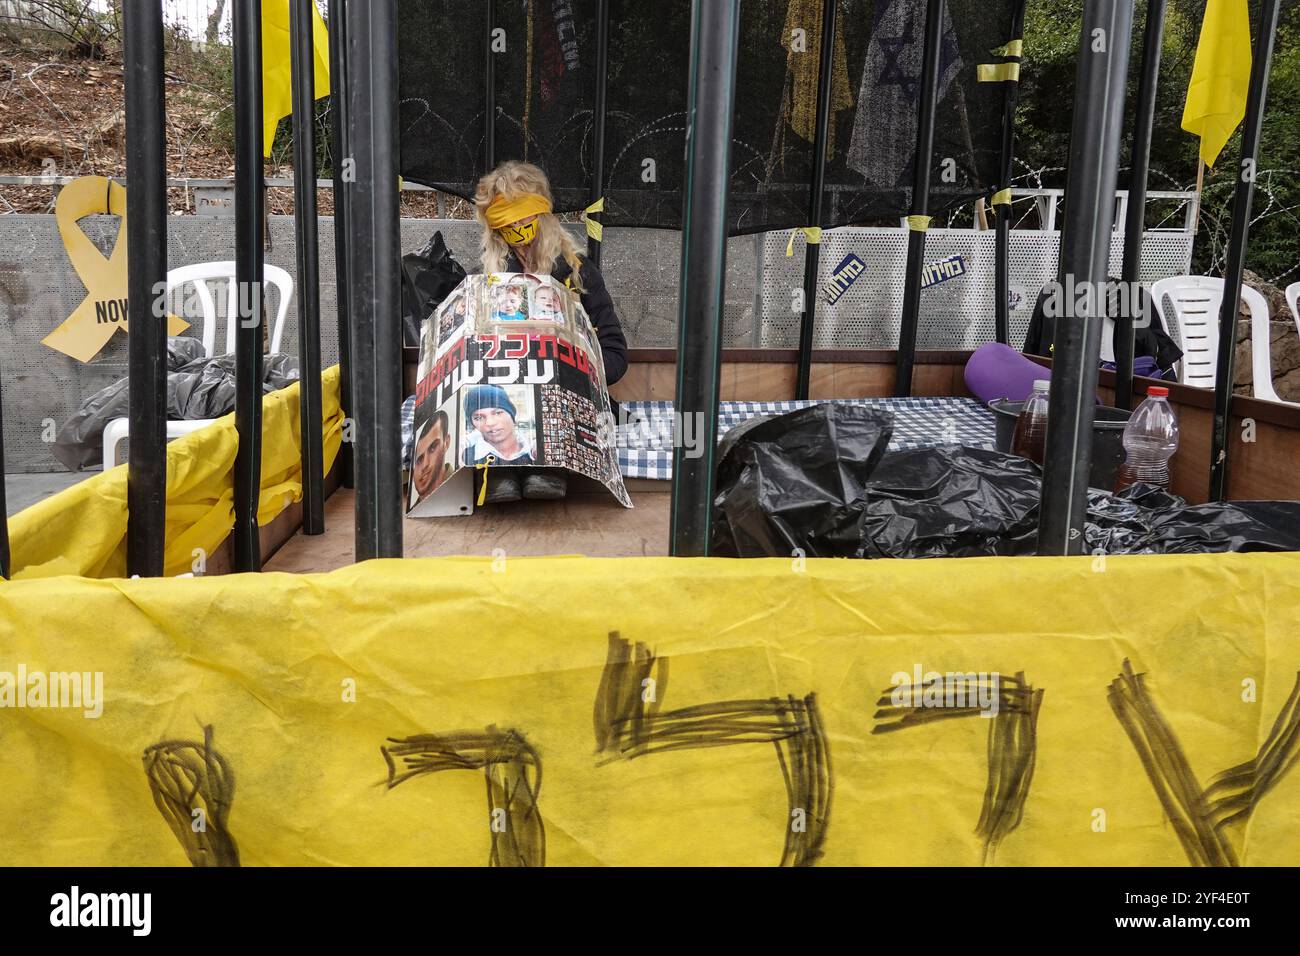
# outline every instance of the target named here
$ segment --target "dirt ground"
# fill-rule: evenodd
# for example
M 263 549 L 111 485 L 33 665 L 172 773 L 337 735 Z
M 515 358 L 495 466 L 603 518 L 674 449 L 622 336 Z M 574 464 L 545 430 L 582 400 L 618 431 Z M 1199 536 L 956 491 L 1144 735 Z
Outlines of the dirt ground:
M 54 52 L 11 46 L 0 49 L 0 176 L 123 176 L 125 172 L 124 137 L 124 82 L 120 55 L 103 60 L 77 60 Z M 220 179 L 234 177 L 234 157 L 221 127 L 230 128 L 232 104 L 228 94 L 205 83 L 202 71 L 188 69 L 183 57 L 169 58 L 166 94 L 168 176 L 172 178 Z M 0 185 L 0 212 L 52 213 L 55 189 L 48 185 L 22 186 Z M 403 192 L 401 214 L 405 217 L 432 218 L 437 214 L 435 194 Z M 267 204 L 270 214 L 292 214 L 294 196 L 289 188 L 268 188 Z M 193 213 L 193 196 L 183 189 L 169 191 L 173 214 Z M 444 216 L 469 219 L 473 211 L 468 202 L 446 195 Z M 332 190 L 319 190 L 317 200 L 321 215 L 333 214 Z M 292 165 L 266 165 L 267 179 L 293 177 Z

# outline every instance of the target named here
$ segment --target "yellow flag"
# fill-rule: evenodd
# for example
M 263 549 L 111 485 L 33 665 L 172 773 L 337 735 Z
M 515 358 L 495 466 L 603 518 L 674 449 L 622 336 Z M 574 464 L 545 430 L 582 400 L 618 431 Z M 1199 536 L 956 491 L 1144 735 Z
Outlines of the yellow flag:
M 263 113 L 264 117 L 264 155 L 269 159 L 279 121 L 292 113 L 292 81 L 289 0 L 263 0 L 262 10 Z M 313 18 L 314 80 L 316 99 L 330 94 L 329 47 L 327 28 L 314 2 L 312 8 Z
M 1245 114 L 1252 58 L 1249 17 L 1247 0 L 1208 0 L 1182 120 L 1182 128 L 1201 137 L 1200 156 L 1210 168 Z

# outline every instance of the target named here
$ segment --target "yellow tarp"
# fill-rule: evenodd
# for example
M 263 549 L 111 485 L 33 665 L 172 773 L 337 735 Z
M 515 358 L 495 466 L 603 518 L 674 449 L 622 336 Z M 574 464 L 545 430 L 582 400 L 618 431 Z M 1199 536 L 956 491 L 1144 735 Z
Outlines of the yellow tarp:
M 0 584 L 0 672 L 0 774 L 0 864 L 148 864 L 623 864 L 1182 865 L 1194 859 L 1264 865 L 1300 863 L 1300 773 L 1293 770 L 1300 617 L 1300 554 L 897 561 L 519 558 L 376 561 L 320 576 L 261 575 L 134 581 L 47 579 Z M 972 674 L 968 688 L 1000 680 L 998 716 L 892 701 L 893 688 L 928 672 Z M 102 715 L 86 718 L 81 708 L 18 707 L 14 694 L 21 671 L 102 674 Z
M 87 577 L 121 577 L 126 573 L 127 469 L 126 464 L 91 477 L 17 514 L 10 522 L 13 577 L 17 579 L 58 575 L 79 575 Z M 233 472 L 238 443 L 233 414 L 168 444 L 168 464 L 165 574 L 190 573 L 198 558 L 212 554 L 226 539 L 234 525 Z M 261 493 L 258 520 L 263 525 L 302 497 L 299 386 L 295 384 L 264 397 Z M 324 468 L 328 472 L 341 444 L 343 418 L 338 398 L 339 372 L 336 365 L 322 376 L 322 408 L 324 427 Z

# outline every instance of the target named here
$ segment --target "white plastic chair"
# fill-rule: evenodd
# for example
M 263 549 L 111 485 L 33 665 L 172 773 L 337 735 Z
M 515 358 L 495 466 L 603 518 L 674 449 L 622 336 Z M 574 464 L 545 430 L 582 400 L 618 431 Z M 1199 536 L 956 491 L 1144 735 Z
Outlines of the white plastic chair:
M 209 283 L 224 284 L 222 294 L 226 302 L 226 330 L 224 355 L 235 351 L 238 302 L 234 261 L 220 261 L 197 264 L 170 270 L 167 277 L 167 301 L 171 303 L 173 291 L 189 284 L 193 285 L 201 313 L 200 330 L 205 356 L 214 357 L 217 332 L 217 307 Z M 276 314 L 271 331 L 271 353 L 279 351 L 294 290 L 294 280 L 284 269 L 264 263 L 264 285 L 274 286 L 278 291 Z M 118 418 L 109 422 L 103 433 L 103 470 L 116 467 L 118 446 L 129 436 L 129 418 Z M 202 420 L 168 420 L 165 437 L 170 440 L 212 424 L 215 419 Z
M 1180 345 L 1184 353 L 1180 366 L 1179 383 L 1202 388 L 1214 388 L 1217 374 L 1217 357 L 1219 341 L 1219 316 L 1223 292 L 1223 280 L 1217 277 L 1199 276 L 1177 276 L 1156 281 L 1151 288 L 1151 294 L 1157 311 L 1167 331 Z M 1262 322 L 1265 358 L 1267 362 L 1268 306 L 1262 294 L 1243 285 L 1241 295 L 1251 313 L 1252 335 L 1257 341 Z M 1255 378 L 1255 394 L 1258 398 L 1277 400 L 1271 384 L 1271 373 Z M 1257 368 L 1259 352 L 1255 352 Z

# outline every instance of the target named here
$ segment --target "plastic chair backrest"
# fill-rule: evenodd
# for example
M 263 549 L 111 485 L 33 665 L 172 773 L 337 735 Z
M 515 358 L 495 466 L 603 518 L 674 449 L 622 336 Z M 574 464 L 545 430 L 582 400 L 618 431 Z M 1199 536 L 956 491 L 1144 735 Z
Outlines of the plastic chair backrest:
M 1201 276 L 1177 276 L 1156 281 L 1151 288 L 1151 294 L 1166 330 L 1179 344 L 1183 351 L 1179 381 L 1184 384 L 1204 388 L 1214 388 L 1217 366 L 1219 312 L 1223 291 L 1222 278 Z
M 1251 315 L 1253 393 L 1255 398 L 1277 402 L 1282 402 L 1275 389 L 1272 378 L 1271 341 L 1271 328 L 1269 308 L 1264 296 L 1255 289 L 1243 286 L 1242 298 L 1247 302 Z
M 238 301 L 236 296 L 235 275 L 236 265 L 233 260 L 201 263 L 170 270 L 167 279 L 168 300 L 174 290 L 192 282 L 195 289 L 202 318 L 201 337 L 205 354 L 210 357 L 216 355 L 217 323 L 217 303 L 214 299 L 209 283 L 224 284 L 223 295 L 226 305 L 225 355 L 235 350 Z M 284 269 L 264 263 L 264 284 L 274 286 L 278 292 L 276 315 L 271 331 L 270 352 L 279 352 L 285 324 L 294 291 L 293 279 Z

